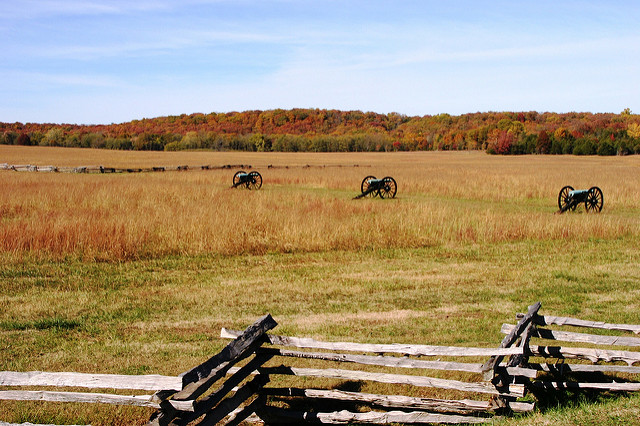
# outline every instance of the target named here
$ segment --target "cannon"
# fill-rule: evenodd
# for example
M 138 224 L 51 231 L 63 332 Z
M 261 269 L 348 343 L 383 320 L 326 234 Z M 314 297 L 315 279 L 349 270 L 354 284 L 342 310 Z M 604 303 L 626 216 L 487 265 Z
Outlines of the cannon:
M 262 185 L 262 176 L 256 171 L 252 171 L 248 173 L 242 170 L 235 173 L 233 177 L 233 183 L 232 188 L 243 187 L 250 189 L 260 189 Z
M 560 191 L 558 198 L 559 213 L 563 213 L 569 210 L 574 211 L 580 203 L 584 203 L 587 212 L 601 212 L 603 205 L 603 194 L 600 188 L 594 186 L 587 190 L 574 190 L 574 188 L 570 186 L 564 186 Z
M 375 176 L 366 176 L 361 183 L 361 193 L 353 199 L 356 199 L 368 196 L 372 197 L 379 196 L 382 198 L 394 198 L 397 191 L 397 185 L 395 180 L 389 176 L 379 179 L 375 178 Z

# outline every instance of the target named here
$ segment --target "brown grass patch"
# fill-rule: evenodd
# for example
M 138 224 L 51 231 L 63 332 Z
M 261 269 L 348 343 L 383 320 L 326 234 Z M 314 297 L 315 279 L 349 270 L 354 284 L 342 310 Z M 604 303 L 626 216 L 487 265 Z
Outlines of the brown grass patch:
M 1 146 L 0 161 L 25 164 L 86 165 L 95 164 L 122 167 L 249 163 L 263 174 L 264 185 L 261 191 L 229 190 L 234 170 L 223 170 L 107 175 L 0 171 L 0 251 L 16 256 L 32 255 L 58 258 L 74 256 L 86 259 L 116 260 L 176 255 L 263 253 L 391 248 L 413 248 L 436 245 L 479 244 L 527 240 L 566 240 L 607 239 L 638 235 L 640 203 L 639 157 L 494 157 L 479 153 L 307 154 L 183 152 L 175 153 L 145 153 L 56 148 Z M 575 214 L 555 215 L 557 193 L 566 183 L 582 189 L 598 184 L 604 191 L 605 205 L 603 213 L 587 215 L 579 208 Z M 371 174 L 380 177 L 391 175 L 397 180 L 399 188 L 396 200 L 351 200 L 358 193 L 362 177 Z

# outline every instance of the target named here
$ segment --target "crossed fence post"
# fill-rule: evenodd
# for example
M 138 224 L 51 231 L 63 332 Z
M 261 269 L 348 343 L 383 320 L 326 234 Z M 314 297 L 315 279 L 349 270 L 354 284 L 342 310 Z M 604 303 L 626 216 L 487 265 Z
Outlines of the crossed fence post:
M 541 302 L 538 302 L 528 307 L 528 312 L 519 321 L 507 336 L 504 337 L 499 347 L 504 348 L 511 347 L 520 339 L 518 346 L 523 348 L 522 354 L 516 355 L 512 355 L 507 362 L 507 367 L 511 367 L 520 366 L 526 364 L 528 360 L 528 345 L 534 325 L 533 320 L 541 307 Z M 497 389 L 503 391 L 508 388 L 511 381 L 506 370 L 499 370 L 498 367 L 504 356 L 491 356 L 482 367 L 486 379 L 491 381 L 495 385 Z M 503 396 L 496 396 L 493 402 L 502 407 L 507 406 Z
M 232 397 L 223 399 L 227 395 L 247 377 L 266 362 L 272 356 L 266 355 L 257 355 L 241 368 L 227 379 L 211 393 L 202 398 L 197 399 L 207 392 L 239 361 L 252 355 L 262 343 L 267 331 L 275 327 L 277 323 L 268 313 L 246 329 L 243 333 L 210 359 L 186 372 L 181 375 L 183 386 L 181 391 L 159 391 L 155 396 L 160 404 L 160 409 L 153 414 L 148 424 L 153 426 L 174 425 L 186 425 L 204 415 L 206 416 L 198 424 L 203 426 L 217 423 L 250 397 L 269 380 L 265 375 L 260 375 L 236 391 Z M 186 401 L 191 403 L 187 411 L 183 408 Z

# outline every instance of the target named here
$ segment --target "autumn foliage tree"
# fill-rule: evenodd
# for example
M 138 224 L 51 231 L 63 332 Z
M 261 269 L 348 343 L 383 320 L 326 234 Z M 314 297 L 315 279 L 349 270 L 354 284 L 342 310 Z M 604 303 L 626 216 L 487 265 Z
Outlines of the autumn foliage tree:
M 545 130 L 542 130 L 538 135 L 538 140 L 536 144 L 536 153 L 543 154 L 547 154 L 550 152 L 551 146 L 551 142 L 550 138 L 548 134 Z
M 489 112 L 458 115 L 442 114 L 409 117 L 398 113 L 381 114 L 370 112 L 317 109 L 270 110 L 181 115 L 141 119 L 123 123 L 106 125 L 89 125 L 22 123 L 0 123 L 0 144 L 24 144 L 50 146 L 145 150 L 174 150 L 193 149 L 300 152 L 426 150 L 483 150 L 497 154 L 629 154 L 640 153 L 640 117 L 631 113 L 628 109 L 619 114 L 511 112 Z

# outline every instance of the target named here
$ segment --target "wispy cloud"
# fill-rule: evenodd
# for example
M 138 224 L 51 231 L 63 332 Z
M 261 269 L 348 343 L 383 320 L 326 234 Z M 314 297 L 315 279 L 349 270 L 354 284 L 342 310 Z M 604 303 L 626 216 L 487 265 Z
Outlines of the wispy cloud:
M 24 0 L 22 1 L 7 2 L 0 12 L 0 18 L 17 19 L 30 19 L 46 17 L 65 16 L 119 15 L 134 12 L 141 12 L 157 10 L 162 10 L 168 8 L 168 3 L 160 1 L 119 1 L 101 2 L 77 0 Z
M 10 99 L 31 99 L 33 116 L 51 114 L 54 109 L 41 110 L 39 105 L 58 105 L 63 94 L 71 117 L 79 111 L 73 105 L 101 105 L 93 122 L 123 120 L 163 113 L 298 106 L 359 109 L 408 113 L 461 112 L 488 109 L 552 109 L 597 110 L 620 101 L 639 111 L 628 99 L 640 99 L 638 80 L 640 37 L 634 29 L 640 7 L 631 2 L 612 0 L 604 6 L 594 0 L 582 2 L 549 0 L 516 5 L 509 2 L 412 0 L 391 2 L 380 0 L 143 0 L 139 1 L 119 0 L 26 0 L 6 3 L 0 10 L 0 44 L 7 59 L 0 64 L 0 111 L 12 112 Z M 94 111 L 87 107 L 83 121 Z M 114 101 L 123 108 L 107 108 Z M 34 120 L 17 116 L 4 119 Z
M 547 43 L 531 45 L 503 47 L 470 49 L 466 48 L 451 50 L 436 49 L 428 47 L 399 52 L 391 57 L 386 58 L 389 67 L 409 64 L 443 62 L 472 62 L 477 63 L 501 60 L 547 60 L 555 58 L 565 61 L 571 58 L 581 57 L 585 58 L 590 57 L 594 59 L 608 55 L 628 55 L 637 54 L 640 49 L 640 36 L 611 39 L 603 39 Z
M 222 47 L 287 44 L 286 38 L 282 36 L 244 30 L 240 31 L 224 30 L 215 31 L 211 30 L 193 30 L 171 29 L 159 34 L 153 30 L 141 29 L 134 36 L 120 33 L 105 35 L 103 39 L 99 34 L 65 41 L 53 42 L 46 40 L 38 44 L 23 42 L 7 46 L 4 53 L 18 61 L 34 60 L 69 60 L 83 62 L 95 61 L 103 59 L 126 58 L 142 58 L 160 55 L 164 56 L 197 54 L 199 49 L 208 49 Z
M 66 72 L 58 73 L 32 72 L 5 70 L 0 73 L 0 80 L 5 82 L 0 84 L 0 89 L 4 91 L 16 89 L 12 86 L 25 84 L 29 86 L 31 90 L 45 88 L 71 88 L 82 87 L 105 88 L 112 88 L 121 87 L 126 82 L 120 78 L 105 74 L 89 73 L 91 74 L 71 73 Z

